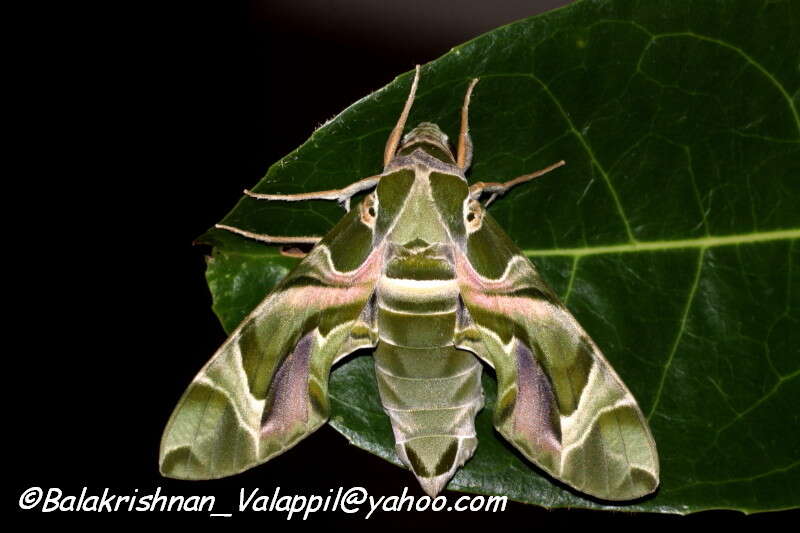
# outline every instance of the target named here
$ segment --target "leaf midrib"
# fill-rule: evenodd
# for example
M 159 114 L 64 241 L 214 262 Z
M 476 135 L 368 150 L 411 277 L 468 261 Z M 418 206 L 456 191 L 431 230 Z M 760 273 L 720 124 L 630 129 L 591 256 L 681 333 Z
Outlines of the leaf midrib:
M 779 240 L 791 240 L 800 238 L 800 229 L 779 230 L 722 236 L 710 236 L 691 239 L 668 240 L 662 241 L 640 241 L 622 244 L 571 248 L 537 249 L 523 249 L 525 255 L 534 257 L 551 256 L 559 256 L 580 257 L 590 255 L 612 254 L 694 248 L 705 248 L 763 242 Z

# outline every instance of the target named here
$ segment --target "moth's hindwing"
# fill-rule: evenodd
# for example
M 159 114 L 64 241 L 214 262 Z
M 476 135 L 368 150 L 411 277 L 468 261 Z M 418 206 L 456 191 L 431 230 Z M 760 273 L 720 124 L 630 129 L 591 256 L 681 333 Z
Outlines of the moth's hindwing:
M 535 268 L 489 215 L 485 214 L 469 235 L 466 246 L 456 259 L 461 296 L 466 307 L 462 318 L 457 346 L 474 352 L 494 367 L 499 382 L 494 422 L 497 430 L 526 457 L 556 478 L 584 493 L 607 500 L 631 500 L 653 492 L 658 485 L 659 467 L 655 444 L 646 420 L 632 395 L 593 342 L 541 278 Z
M 318 428 L 329 416 L 327 391 L 330 368 L 335 360 L 359 348 L 375 345 L 376 335 L 369 301 L 380 270 L 380 249 L 372 249 L 372 227 L 364 221 L 360 209 L 353 209 L 240 325 L 195 378 L 175 408 L 163 435 L 160 454 L 160 468 L 163 475 L 183 479 L 217 478 L 241 472 L 285 451 Z

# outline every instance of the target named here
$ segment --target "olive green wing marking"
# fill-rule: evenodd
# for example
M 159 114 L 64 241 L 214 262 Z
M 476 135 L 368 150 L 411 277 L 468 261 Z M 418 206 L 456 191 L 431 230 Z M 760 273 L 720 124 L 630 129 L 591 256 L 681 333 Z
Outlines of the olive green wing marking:
M 186 479 L 207 479 L 232 475 L 264 462 L 290 448 L 325 422 L 330 414 L 327 391 L 330 368 L 336 360 L 361 347 L 374 346 L 377 342 L 371 298 L 381 268 L 382 248 L 372 249 L 372 230 L 361 221 L 358 209 L 349 213 L 239 326 L 195 378 L 180 400 L 167 425 L 161 442 L 160 469 L 164 476 Z
M 483 219 L 469 235 L 465 251 L 456 255 L 457 271 L 463 304 L 457 346 L 474 352 L 494 367 L 498 381 L 498 397 L 494 420 L 497 430 L 524 455 L 554 477 L 584 493 L 607 500 L 630 500 L 649 494 L 658 487 L 659 467 L 655 443 L 645 418 L 632 395 L 604 357 L 599 349 L 541 278 L 533 265 L 510 240 L 491 217 L 482 213 Z

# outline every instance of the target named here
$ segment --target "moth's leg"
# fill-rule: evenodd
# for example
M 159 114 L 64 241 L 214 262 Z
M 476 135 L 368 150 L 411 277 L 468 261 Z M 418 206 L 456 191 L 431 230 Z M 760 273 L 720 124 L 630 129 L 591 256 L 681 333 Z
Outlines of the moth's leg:
M 297 246 L 288 245 L 280 246 L 280 254 L 287 257 L 298 258 L 302 259 L 306 257 L 310 253 L 306 251 Z
M 465 171 L 471 164 L 473 150 L 471 138 L 469 134 L 468 113 L 472 91 L 479 80 L 476 78 L 471 81 L 466 92 L 461 112 L 461 123 L 457 149 L 457 166 Z
M 282 236 L 275 236 L 264 234 L 255 233 L 231 226 L 222 224 L 215 224 L 216 228 L 223 229 L 231 232 L 251 239 L 270 244 L 278 244 L 282 245 L 280 251 L 282 255 L 299 258 L 305 257 L 308 253 L 300 247 L 304 248 L 308 245 L 315 246 L 321 239 L 321 237 L 313 236 L 302 236 L 298 237 L 292 236 L 288 237 Z
M 470 197 L 477 201 L 483 193 L 489 193 L 492 195 L 483 206 L 487 206 L 499 196 L 505 194 L 508 190 L 517 185 L 530 181 L 551 171 L 561 166 L 565 165 L 565 161 L 562 160 L 545 168 L 530 174 L 523 175 L 503 183 L 497 182 L 478 182 L 470 186 Z
M 261 234 L 252 232 L 231 226 L 222 224 L 215 224 L 215 228 L 223 229 L 251 239 L 270 244 L 310 244 L 315 245 L 323 238 L 316 236 L 274 236 L 265 234 Z
M 409 94 L 402 112 L 386 143 L 384 155 L 384 168 L 393 159 L 401 139 L 407 118 L 414 100 L 420 73 L 420 66 L 416 65 L 415 74 Z
M 255 193 L 245 188 L 244 193 L 249 196 L 258 199 L 278 201 L 296 201 L 319 200 L 336 200 L 347 211 L 349 211 L 351 197 L 358 193 L 376 186 L 382 175 L 374 175 L 355 182 L 341 189 L 292 194 L 267 194 Z

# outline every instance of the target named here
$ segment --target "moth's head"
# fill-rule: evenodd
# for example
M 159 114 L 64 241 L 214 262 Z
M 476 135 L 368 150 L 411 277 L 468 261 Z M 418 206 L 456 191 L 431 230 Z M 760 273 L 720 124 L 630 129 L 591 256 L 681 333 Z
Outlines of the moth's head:
M 398 156 L 409 155 L 417 149 L 420 149 L 442 161 L 451 164 L 455 164 L 455 159 L 450 148 L 447 135 L 435 124 L 428 122 L 422 122 L 403 137 L 401 144 L 397 152 Z

